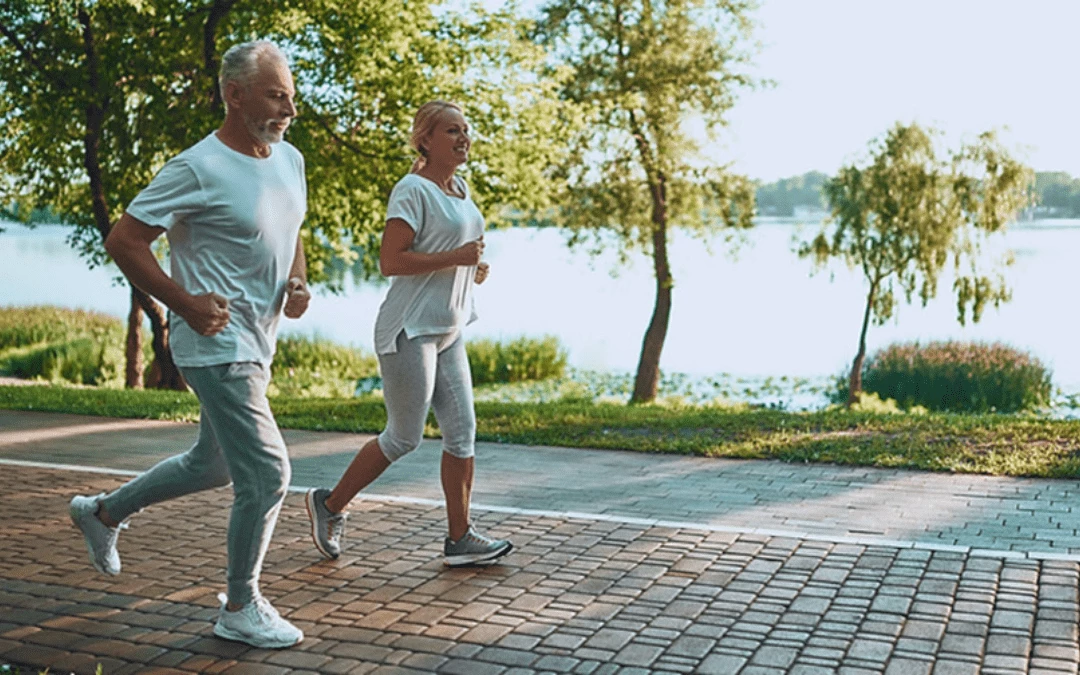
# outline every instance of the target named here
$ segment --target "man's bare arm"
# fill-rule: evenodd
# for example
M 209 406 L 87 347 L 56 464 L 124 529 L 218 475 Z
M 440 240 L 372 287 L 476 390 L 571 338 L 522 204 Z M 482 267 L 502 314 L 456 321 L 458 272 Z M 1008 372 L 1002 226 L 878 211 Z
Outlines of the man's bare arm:
M 303 247 L 302 239 L 298 236 L 296 249 L 286 288 L 286 300 L 284 308 L 284 313 L 286 317 L 294 319 L 299 318 L 305 313 L 310 301 L 310 293 L 307 288 L 306 265 L 306 259 Z
M 171 310 L 180 316 L 195 330 L 203 335 L 213 335 L 224 329 L 230 319 L 226 299 L 215 293 L 193 296 L 171 279 L 161 268 L 149 246 L 164 232 L 163 228 L 151 226 L 125 213 L 111 230 L 104 247 L 130 281 L 138 288 L 160 300 Z

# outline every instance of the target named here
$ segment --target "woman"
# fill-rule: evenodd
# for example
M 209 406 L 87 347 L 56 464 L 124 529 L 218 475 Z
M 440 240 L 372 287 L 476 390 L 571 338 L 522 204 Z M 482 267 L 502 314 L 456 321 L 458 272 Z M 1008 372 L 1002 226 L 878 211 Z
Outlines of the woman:
M 419 155 L 410 173 L 398 182 L 390 196 L 380 255 L 380 270 L 392 280 L 375 322 L 375 347 L 381 370 L 388 421 L 385 430 L 361 449 L 333 490 L 313 489 L 306 496 L 315 545 L 326 558 L 339 557 L 347 503 L 394 462 L 419 445 L 429 408 L 433 406 L 443 437 L 441 476 L 446 502 L 449 532 L 444 544 L 444 561 L 449 567 L 489 562 L 511 552 L 511 542 L 491 539 L 477 532 L 469 522 L 469 508 L 474 471 L 475 427 L 471 376 L 461 330 L 475 319 L 472 294 L 473 283 L 483 283 L 490 269 L 482 261 L 484 220 L 456 169 L 467 161 L 471 142 L 461 106 L 443 101 L 432 101 L 422 106 L 415 116 L 410 145 Z

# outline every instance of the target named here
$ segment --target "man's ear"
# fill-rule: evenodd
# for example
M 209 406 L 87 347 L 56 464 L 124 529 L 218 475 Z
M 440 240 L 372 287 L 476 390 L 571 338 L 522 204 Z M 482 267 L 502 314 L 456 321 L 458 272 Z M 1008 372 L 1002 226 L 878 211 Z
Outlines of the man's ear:
M 230 108 L 237 108 L 241 103 L 244 91 L 243 87 L 239 82 L 233 81 L 226 82 L 225 93 L 225 101 Z

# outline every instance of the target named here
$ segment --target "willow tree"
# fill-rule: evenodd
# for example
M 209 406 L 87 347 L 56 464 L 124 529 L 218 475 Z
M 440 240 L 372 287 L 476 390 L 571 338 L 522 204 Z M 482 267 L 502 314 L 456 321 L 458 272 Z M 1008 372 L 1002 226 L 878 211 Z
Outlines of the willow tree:
M 954 271 L 958 322 L 979 321 L 987 305 L 997 306 L 1011 298 L 1003 272 L 1012 259 L 1008 256 L 987 263 L 982 253 L 989 237 L 1002 232 L 1030 202 L 1034 173 L 1004 150 L 991 131 L 951 152 L 935 149 L 937 132 L 914 125 L 898 124 L 872 143 L 869 161 L 864 166 L 848 165 L 824 184 L 823 193 L 832 213 L 815 239 L 800 246 L 800 255 L 813 258 L 820 267 L 836 257 L 863 274 L 867 290 L 857 352 L 850 371 L 848 406 L 856 402 L 862 389 L 862 373 L 866 351 L 866 337 L 870 323 L 882 324 L 894 315 L 898 293 L 909 304 L 917 297 L 924 305 L 937 294 L 940 275 L 950 265 Z
M 570 244 L 591 240 L 601 251 L 614 233 L 623 262 L 633 250 L 651 256 L 655 280 L 654 309 L 643 340 L 631 401 L 652 401 L 657 395 L 660 360 L 672 309 L 673 280 L 668 248 L 673 228 L 681 228 L 705 240 L 724 228 L 750 228 L 755 199 L 751 182 L 700 154 L 700 142 L 688 131 L 691 124 L 701 121 L 710 137 L 723 126 L 739 92 L 757 84 L 747 71 L 752 53 L 752 2 L 713 0 L 555 0 L 544 6 L 536 33 L 537 40 L 549 48 L 554 62 L 572 71 L 559 96 L 587 114 L 588 124 L 572 139 L 571 152 L 558 170 L 565 184 L 558 198 L 558 220 L 571 230 Z

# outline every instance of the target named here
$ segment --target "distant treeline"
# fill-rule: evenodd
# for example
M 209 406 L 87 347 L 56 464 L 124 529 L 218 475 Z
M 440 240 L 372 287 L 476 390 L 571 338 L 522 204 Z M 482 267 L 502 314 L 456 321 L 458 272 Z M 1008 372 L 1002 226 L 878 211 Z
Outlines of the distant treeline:
M 18 204 L 12 204 L 7 206 L 0 205 L 0 221 L 17 221 L 27 222 L 34 224 L 51 224 L 63 222 L 63 218 L 55 213 L 51 209 L 43 208 L 35 209 L 29 213 L 29 218 L 25 212 L 21 211 Z
M 1038 172 L 1036 176 L 1035 188 L 1039 196 L 1038 203 L 1035 210 L 1036 214 L 1046 217 L 1080 217 L 1080 179 L 1075 178 L 1064 172 Z
M 802 175 L 758 186 L 756 194 L 759 214 L 766 216 L 793 217 L 799 211 L 812 211 L 826 208 L 821 192 L 821 187 L 829 176 L 820 172 L 812 171 Z M 1044 217 L 1080 217 L 1080 178 L 1075 178 L 1064 172 L 1037 172 L 1035 186 L 1039 201 L 1033 214 Z
M 765 216 L 790 217 L 795 215 L 797 210 L 810 210 L 825 209 L 825 203 L 820 190 L 829 176 L 820 172 L 812 171 L 797 177 L 788 178 L 759 186 L 756 191 L 756 197 L 758 212 Z

